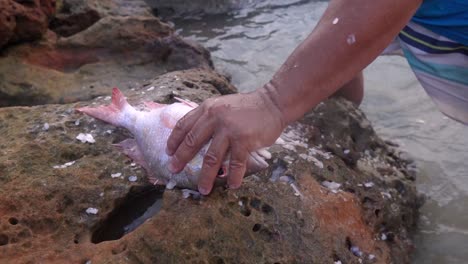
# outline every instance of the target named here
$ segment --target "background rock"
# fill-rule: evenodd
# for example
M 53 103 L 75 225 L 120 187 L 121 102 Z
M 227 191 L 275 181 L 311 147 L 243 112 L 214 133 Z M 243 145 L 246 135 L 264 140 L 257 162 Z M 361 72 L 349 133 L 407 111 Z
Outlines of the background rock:
M 143 170 L 110 145 L 129 136 L 127 132 L 75 112 L 77 106 L 108 104 L 110 97 L 104 96 L 91 101 L 72 104 L 0 108 L 0 183 L 3 187 L 0 196 L 0 262 L 84 263 L 90 259 L 93 263 L 275 263 L 332 263 L 339 260 L 345 263 L 373 263 L 409 263 L 410 242 L 407 231 L 415 224 L 419 202 L 412 178 L 405 170 L 407 164 L 376 135 L 362 113 L 346 101 L 330 101 L 320 105 L 302 120 L 290 126 L 282 135 L 283 143 L 270 147 L 273 157 L 270 161 L 270 169 L 246 179 L 241 189 L 234 191 L 219 187 L 208 197 L 183 199 L 181 190 L 165 191 L 155 210 L 156 214 L 135 230 L 119 239 L 123 217 L 143 212 L 142 204 L 149 199 L 158 199 L 153 186 L 148 186 Z M 138 106 L 144 101 L 173 102 L 174 95 L 198 102 L 219 94 L 218 90 L 233 89 L 225 78 L 211 71 L 194 69 L 162 75 L 144 85 L 125 92 L 131 104 Z M 91 133 L 96 141 L 94 144 L 82 143 L 75 138 L 80 133 Z M 323 181 L 333 181 L 342 185 L 335 192 L 322 186 Z M 128 176 L 137 176 L 137 182 L 129 182 Z M 296 186 L 301 195 L 296 195 L 291 183 Z M 126 202 L 131 204 L 132 210 L 123 208 Z M 91 208 L 99 210 L 95 214 L 86 211 Z M 53 167 L 75 162 L 63 168 Z M 374 183 L 371 187 L 362 186 L 368 182 Z M 100 242 L 112 237 L 118 240 Z
M 46 31 L 48 27 L 49 20 L 55 12 L 55 0 L 0 0 L 0 48 L 7 44 L 35 40 L 41 38 Z
M 151 15 L 148 5 L 141 1 L 63 1 L 58 17 L 65 12 L 74 19 L 81 20 L 87 25 L 75 27 L 66 27 L 67 23 L 56 22 L 55 30 L 59 33 L 68 32 L 62 36 L 50 32 L 41 43 L 19 45 L 5 50 L 0 58 L 0 106 L 29 105 L 52 103 L 67 103 L 90 99 L 106 93 L 108 89 L 117 86 L 123 90 L 139 86 L 155 76 L 173 71 L 194 68 L 212 69 L 212 64 L 209 53 L 199 44 L 186 41 L 175 35 L 172 27 Z M 83 18 L 80 14 L 85 14 Z

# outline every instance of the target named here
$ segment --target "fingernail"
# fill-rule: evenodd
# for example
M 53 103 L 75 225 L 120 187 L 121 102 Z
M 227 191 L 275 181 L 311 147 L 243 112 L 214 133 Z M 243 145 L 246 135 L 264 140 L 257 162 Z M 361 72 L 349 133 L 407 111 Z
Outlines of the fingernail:
M 168 170 L 172 173 L 176 173 L 178 169 L 173 163 L 171 160 L 168 166 Z
M 202 187 L 198 187 L 199 191 L 202 195 L 208 195 L 210 191 L 209 190 L 209 189 Z
M 168 156 L 172 156 L 173 153 L 171 152 L 167 146 L 166 147 L 165 151 Z

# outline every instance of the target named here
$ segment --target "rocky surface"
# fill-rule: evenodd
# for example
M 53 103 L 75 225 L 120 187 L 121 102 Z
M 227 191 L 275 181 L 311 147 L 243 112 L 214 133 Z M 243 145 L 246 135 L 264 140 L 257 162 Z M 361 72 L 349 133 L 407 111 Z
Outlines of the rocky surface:
M 162 195 L 147 183 L 144 172 L 111 145 L 129 136 L 127 132 L 80 114 L 73 110 L 78 106 L 108 104 L 110 97 L 103 96 L 91 101 L 70 104 L 27 107 L 9 107 L 0 109 L 0 185 L 0 262 L 19 263 L 85 263 L 89 260 L 95 263 L 331 263 L 338 260 L 345 263 L 408 263 L 411 247 L 408 232 L 415 225 L 420 201 L 416 194 L 414 179 L 406 170 L 406 162 L 399 158 L 399 154 L 377 137 L 362 113 L 346 101 L 328 101 L 287 129 L 278 144 L 271 147 L 270 169 L 247 178 L 240 190 L 229 190 L 219 187 L 208 197 L 184 198 L 181 190 L 167 190 Z M 200 102 L 209 97 L 234 89 L 225 78 L 209 70 L 194 69 L 164 74 L 126 93 L 130 102 L 137 105 L 149 100 L 166 103 L 172 102 L 174 95 Z M 123 237 L 123 227 L 131 223 L 125 217 L 141 215 L 148 206 L 156 214 L 134 230 Z M 83 143 L 76 138 L 81 133 L 91 133 L 95 143 Z
M 18 43 L 18 42 L 35 40 L 41 38 L 43 34 L 47 31 L 49 21 L 55 13 L 55 0 L 0 0 L 0 48 L 7 44 Z
M 49 31 L 40 43 L 28 43 L 7 48 L 0 52 L 0 106 L 25 105 L 32 105 L 50 103 L 67 103 L 90 99 L 106 93 L 110 87 L 117 86 L 124 90 L 138 86 L 155 76 L 172 71 L 194 68 L 212 69 L 212 63 L 208 52 L 200 45 L 183 40 L 174 34 L 174 29 L 151 14 L 150 9 L 143 1 L 122 1 L 118 0 L 98 1 L 84 1 L 67 0 L 59 2 L 58 16 L 51 24 L 56 33 Z

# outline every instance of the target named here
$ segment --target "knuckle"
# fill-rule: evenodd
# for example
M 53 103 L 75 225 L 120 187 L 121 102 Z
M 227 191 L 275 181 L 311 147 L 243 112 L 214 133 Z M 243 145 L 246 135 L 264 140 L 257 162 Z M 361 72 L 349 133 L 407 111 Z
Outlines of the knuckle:
M 201 186 L 205 187 L 209 187 L 212 185 L 213 181 L 215 180 L 209 177 L 200 177 L 198 184 Z
M 236 160 L 232 160 L 230 163 L 229 168 L 231 172 L 235 171 L 239 171 L 244 169 L 245 165 L 245 163 L 241 161 Z
M 186 135 L 185 139 L 185 143 L 187 146 L 187 147 L 191 148 L 195 147 L 197 139 L 197 137 L 196 137 L 194 132 L 193 131 L 189 131 Z
M 204 158 L 204 163 L 206 166 L 211 168 L 217 166 L 219 162 L 218 162 L 219 160 L 216 154 L 212 152 L 207 152 Z
M 185 127 L 185 122 L 186 118 L 185 116 L 181 118 L 176 124 L 174 128 L 174 130 L 178 130 L 183 131 Z

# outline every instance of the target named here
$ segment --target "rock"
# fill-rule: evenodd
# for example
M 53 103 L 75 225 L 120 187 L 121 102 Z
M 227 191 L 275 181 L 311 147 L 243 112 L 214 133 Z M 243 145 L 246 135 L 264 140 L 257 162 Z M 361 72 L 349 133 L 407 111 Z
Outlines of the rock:
M 68 37 L 86 29 L 95 23 L 100 19 L 104 17 L 121 17 L 125 16 L 138 17 L 151 17 L 152 15 L 150 7 L 143 1 L 108 0 L 104 1 L 100 0 L 61 0 L 58 9 L 59 11 L 51 22 L 50 28 L 60 36 Z
M 48 22 L 55 12 L 55 0 L 24 0 L 20 1 L 8 0 L 0 0 L 0 49 L 7 44 L 36 40 L 42 37 L 48 27 Z
M 218 186 L 209 197 L 184 198 L 182 190 L 166 190 L 163 194 L 153 186 L 144 183 L 147 175 L 111 145 L 129 136 L 127 132 L 75 112 L 76 106 L 109 104 L 110 88 L 107 94 L 91 101 L 69 104 L 26 107 L 9 107 L 0 109 L 0 177 L 0 216 L 0 262 L 95 263 L 180 263 L 184 262 L 207 263 L 331 263 L 338 261 L 345 263 L 359 263 L 359 258 L 352 253 L 351 248 L 360 248 L 363 263 L 409 263 L 410 242 L 408 232 L 416 222 L 419 203 L 413 180 L 405 170 L 406 162 L 398 158 L 398 154 L 377 137 L 362 113 L 347 102 L 331 100 L 321 105 L 285 131 L 280 142 L 270 148 L 273 156 L 268 170 L 246 178 L 240 190 L 227 190 Z M 193 69 L 161 75 L 134 89 L 124 92 L 131 104 L 139 105 L 142 101 L 152 100 L 163 103 L 173 102 L 174 95 L 199 102 L 209 97 L 219 95 L 220 87 L 233 89 L 226 79 L 210 70 Z M 325 180 L 342 184 L 336 194 L 319 184 Z M 79 133 L 91 134 L 95 140 L 94 144 L 82 143 L 75 138 Z M 271 180 L 272 174 L 287 175 L 289 181 Z M 393 240 L 380 241 L 381 233 L 392 234 Z M 307 159 L 312 156 L 323 164 L 323 169 Z M 359 187 L 358 183 L 374 182 L 372 188 Z M 140 180 L 133 182 L 126 179 L 134 175 Z M 343 149 L 350 149 L 349 155 L 343 155 Z M 111 178 L 115 173 L 121 173 L 121 177 Z M 125 236 L 123 230 L 134 230 Z M 390 193 L 391 197 L 383 196 L 382 192 Z M 61 164 L 70 164 L 64 167 L 53 167 Z M 49 125 L 47 130 L 43 129 L 45 122 Z
M 198 44 L 184 40 L 177 36 L 171 26 L 152 15 L 143 1 L 136 0 L 131 2 L 119 0 L 95 1 L 63 1 L 58 16 L 67 13 L 70 19 L 69 24 L 56 22 L 54 30 L 64 36 L 49 32 L 46 39 L 40 43 L 19 45 L 9 48 L 0 58 L 0 106 L 29 105 L 52 103 L 67 103 L 90 99 L 107 93 L 110 88 L 116 86 L 124 90 L 139 87 L 155 76 L 177 70 L 196 68 L 212 69 L 212 64 L 208 51 Z M 73 20 L 82 20 L 83 25 L 74 24 Z

